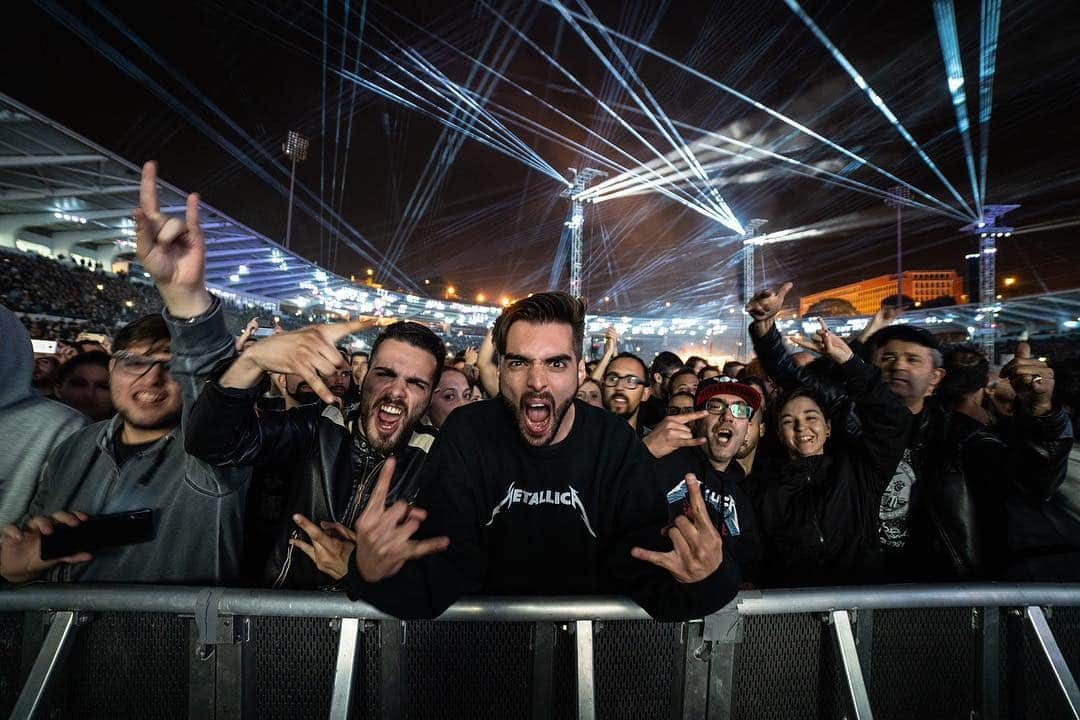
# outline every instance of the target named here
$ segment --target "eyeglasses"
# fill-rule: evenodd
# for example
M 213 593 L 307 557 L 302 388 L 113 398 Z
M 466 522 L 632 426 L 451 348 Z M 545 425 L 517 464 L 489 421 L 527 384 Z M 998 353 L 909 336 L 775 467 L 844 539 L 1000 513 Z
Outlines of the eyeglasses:
M 628 389 L 635 389 L 645 384 L 645 380 L 639 376 L 633 375 L 620 375 L 616 373 L 607 373 L 603 379 L 603 384 L 608 387 L 615 387 L 621 383 Z
M 719 399 L 709 399 L 705 405 L 705 409 L 709 414 L 722 416 L 726 411 L 730 411 L 731 415 L 735 418 L 740 419 L 751 419 L 754 413 L 754 409 L 749 405 L 743 402 L 738 402 L 728 403 Z
M 139 355 L 118 350 L 113 356 L 115 363 L 115 370 L 134 379 L 139 379 L 145 376 L 154 366 L 160 366 L 163 373 L 167 375 L 171 374 L 171 365 L 172 359 L 154 359 L 144 355 Z
M 694 407 L 680 407 L 672 406 L 666 408 L 666 414 L 669 416 L 684 414 L 689 414 L 694 412 Z

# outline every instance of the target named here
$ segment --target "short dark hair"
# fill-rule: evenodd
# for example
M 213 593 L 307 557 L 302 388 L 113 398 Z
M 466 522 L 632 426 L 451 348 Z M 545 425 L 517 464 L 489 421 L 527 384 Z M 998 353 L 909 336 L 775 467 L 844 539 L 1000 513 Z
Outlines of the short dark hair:
M 691 393 L 684 391 L 672 394 L 667 400 L 668 405 L 672 400 L 678 397 L 688 398 L 691 402 L 692 407 L 695 402 L 695 396 Z
M 369 353 L 365 351 L 356 351 L 349 354 L 349 360 L 351 364 L 352 360 L 358 356 L 362 356 L 365 359 L 369 360 L 370 358 Z
M 799 386 L 783 394 L 776 403 L 772 406 L 770 419 L 772 426 L 779 432 L 781 426 L 779 420 L 785 406 L 790 402 L 800 397 L 805 397 L 810 399 L 817 404 L 826 420 L 829 419 L 827 405 L 824 398 L 820 393 L 808 386 Z
M 113 352 L 124 350 L 137 343 L 146 343 L 152 346 L 162 341 L 171 341 L 170 333 L 166 322 L 161 314 L 153 313 L 142 317 L 124 326 L 116 335 L 112 343 Z
M 669 351 L 662 351 L 656 355 L 649 369 L 650 383 L 653 375 L 657 373 L 666 376 L 675 369 L 683 366 L 684 364 L 680 358 L 675 354 Z
M 395 340 L 412 345 L 431 354 L 435 362 L 435 369 L 431 387 L 433 391 L 440 380 L 446 355 L 446 347 L 442 340 L 431 330 L 423 324 L 409 321 L 400 321 L 387 326 L 374 342 L 371 349 L 371 357 L 375 356 L 380 345 L 386 340 Z
M 724 375 L 723 374 L 720 368 L 716 366 L 707 364 L 698 371 L 698 375 L 699 379 L 704 379 L 703 374 L 707 371 L 714 371 L 720 375 Z
M 648 367 L 640 357 L 630 352 L 622 352 L 612 357 L 608 364 L 608 368 L 615 360 L 624 359 L 631 359 L 640 364 L 643 373 L 645 377 L 643 377 L 647 384 L 649 383 L 648 372 Z
M 96 365 L 108 370 L 111 357 L 106 353 L 102 351 L 90 351 L 73 356 L 72 358 L 60 365 L 56 372 L 56 376 L 54 381 L 56 385 L 62 385 L 71 374 L 78 368 L 85 365 Z
M 721 370 L 722 375 L 737 378 L 738 372 L 729 371 L 729 367 L 735 365 L 739 366 L 741 372 L 741 369 L 746 367 L 746 363 L 735 360 L 730 360 L 725 362 Z
M 585 325 L 585 306 L 582 301 L 564 292 L 543 292 L 521 299 L 507 307 L 496 320 L 493 330 L 493 340 L 497 354 L 500 358 L 506 354 L 506 345 L 509 329 L 516 322 L 521 321 L 538 324 L 553 323 L 571 325 L 574 358 L 580 358 L 584 341 Z
M 686 374 L 698 379 L 697 373 L 687 366 L 682 366 L 671 372 L 666 382 L 666 392 L 671 393 L 674 379 L 679 375 Z
M 692 367 L 696 362 L 700 362 L 708 366 L 708 362 L 704 357 L 694 355 L 686 359 L 685 366 Z
M 976 345 L 969 343 L 959 343 L 944 346 L 943 358 L 946 374 L 936 389 L 936 393 L 948 402 L 954 402 L 983 388 L 988 384 L 990 363 L 985 353 Z

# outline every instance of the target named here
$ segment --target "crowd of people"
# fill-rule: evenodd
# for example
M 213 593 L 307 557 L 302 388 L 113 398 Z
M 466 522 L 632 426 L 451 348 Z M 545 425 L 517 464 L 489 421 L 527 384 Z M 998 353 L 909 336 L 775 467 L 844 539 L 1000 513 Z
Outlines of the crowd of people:
M 136 239 L 138 259 L 157 287 L 150 299 L 122 279 L 15 256 L 0 259 L 19 272 L 5 278 L 0 319 L 7 390 L 0 392 L 0 437 L 21 451 L 0 457 L 0 574 L 11 586 L 33 581 L 232 584 L 340 591 L 402 618 L 435 616 L 462 595 L 626 594 L 662 620 L 698 617 L 724 606 L 739 588 L 981 580 L 1080 581 L 1080 457 L 1073 440 L 1080 399 L 1075 368 L 1047 365 L 1023 342 L 1000 370 L 973 344 L 946 345 L 883 308 L 857 338 L 840 338 L 826 327 L 792 345 L 774 325 L 792 284 L 760 292 L 747 306 L 755 357 L 745 365 L 661 352 L 649 362 L 619 348 L 619 337 L 609 328 L 600 358 L 583 358 L 585 306 L 564 292 L 536 293 L 507 307 L 479 346 L 450 356 L 444 341 L 422 323 L 389 319 L 313 325 L 257 336 L 254 322 L 228 328 L 223 303 L 205 290 L 197 198 L 189 198 L 186 218 L 165 218 L 157 207 L 155 165 L 144 166 Z M 61 353 L 35 352 L 23 322 L 10 311 L 56 315 L 41 293 L 60 293 L 72 307 L 98 297 L 92 317 L 108 335 L 82 330 Z M 139 541 L 89 551 L 91 543 L 43 560 L 45 538 L 80 527 L 92 539 L 93 519 L 147 509 L 153 514 L 153 532 Z M 350 352 L 344 340 L 360 331 L 378 333 L 368 352 Z M 86 275 L 78 280 L 27 280 L 60 272 Z M 108 316 L 110 299 L 130 311 Z

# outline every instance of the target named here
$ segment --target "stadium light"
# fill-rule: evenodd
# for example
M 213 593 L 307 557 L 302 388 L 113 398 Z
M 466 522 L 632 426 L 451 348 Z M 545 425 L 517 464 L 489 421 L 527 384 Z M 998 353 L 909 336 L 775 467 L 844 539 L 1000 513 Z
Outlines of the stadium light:
M 286 248 L 290 246 L 291 230 L 291 221 L 292 217 L 296 167 L 297 163 L 307 159 L 310 144 L 310 140 L 295 131 L 289 131 L 285 141 L 282 146 L 282 150 L 290 160 L 291 164 L 290 184 L 285 243 Z

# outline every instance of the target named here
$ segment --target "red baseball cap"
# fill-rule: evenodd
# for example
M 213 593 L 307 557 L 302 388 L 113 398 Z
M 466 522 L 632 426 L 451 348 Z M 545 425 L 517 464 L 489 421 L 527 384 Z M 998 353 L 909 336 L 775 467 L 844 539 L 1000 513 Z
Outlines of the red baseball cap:
M 699 410 L 704 408 L 708 400 L 714 396 L 722 394 L 733 395 L 741 398 L 756 412 L 761 408 L 762 398 L 757 389 L 749 385 L 741 383 L 731 377 L 719 376 L 701 381 L 698 386 L 695 398 L 695 409 Z

